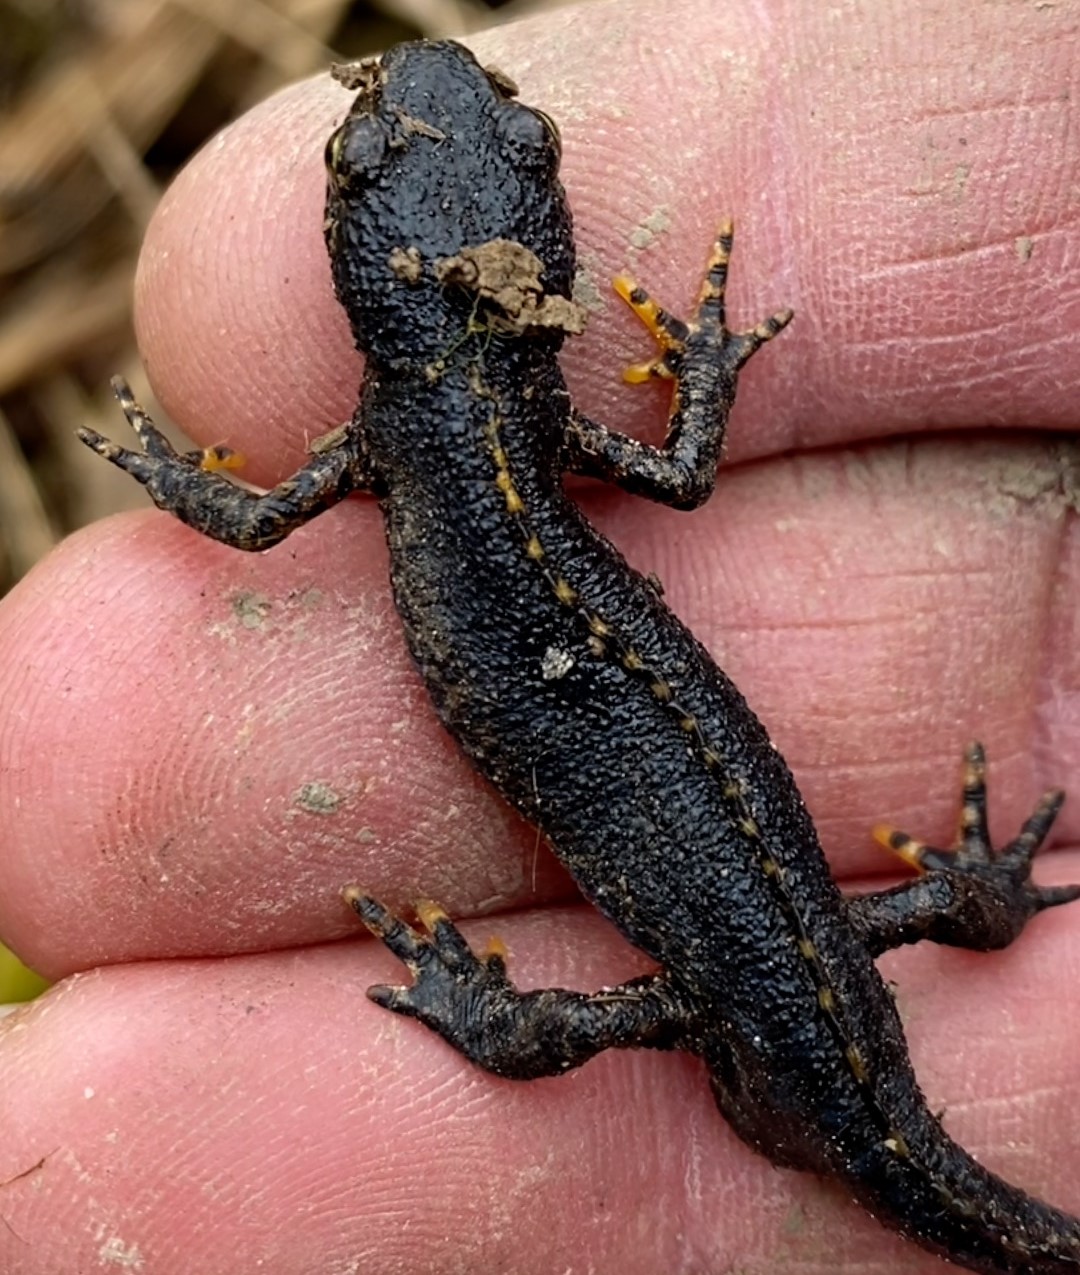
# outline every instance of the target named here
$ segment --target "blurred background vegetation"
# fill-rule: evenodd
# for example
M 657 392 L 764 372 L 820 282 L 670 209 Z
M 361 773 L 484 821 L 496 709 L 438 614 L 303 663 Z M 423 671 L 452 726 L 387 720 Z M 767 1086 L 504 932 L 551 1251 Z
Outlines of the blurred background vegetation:
M 374 53 L 401 39 L 460 35 L 557 5 L 559 0 L 382 0 L 363 4 L 339 0 L 0 0 L 0 595 L 5 592 L 66 533 L 120 507 L 144 503 L 135 484 L 115 484 L 110 469 L 74 441 L 73 428 L 82 423 L 115 434 L 116 412 L 108 377 L 120 371 L 152 413 L 156 406 L 140 368 L 131 328 L 131 294 L 136 258 L 147 222 L 170 176 L 217 130 L 280 86 L 326 68 L 330 61 Z M 43 984 L 0 947 L 0 1002 L 30 998 Z

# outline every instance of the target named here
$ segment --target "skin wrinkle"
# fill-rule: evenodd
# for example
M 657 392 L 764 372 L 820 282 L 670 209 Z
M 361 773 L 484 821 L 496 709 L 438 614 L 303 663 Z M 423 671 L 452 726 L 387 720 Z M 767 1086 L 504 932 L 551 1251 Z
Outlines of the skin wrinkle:
M 1016 233 L 1005 233 L 998 239 L 987 242 L 959 244 L 948 250 L 939 248 L 931 255 L 903 258 L 864 270 L 860 277 L 866 281 L 898 277 L 907 285 L 910 276 L 917 276 L 928 266 L 936 266 L 942 263 L 957 261 L 963 263 L 980 260 L 984 257 L 1002 253 L 1011 270 L 1018 268 L 1015 245 Z
M 1058 590 L 1058 584 L 1065 581 L 1065 565 L 1066 553 L 1077 526 L 1077 511 L 1067 507 L 1062 518 L 1054 552 L 1052 572 L 1048 573 L 1042 599 L 1039 650 L 1040 658 L 1033 680 L 1034 692 L 1031 712 L 1032 766 L 1038 785 L 1048 788 L 1059 782 L 1052 774 L 1054 751 L 1051 746 L 1050 732 L 1052 728 L 1051 699 L 1046 690 L 1051 684 L 1050 663 L 1052 656 L 1052 643 L 1048 640 L 1053 631 L 1055 602 L 1066 595 L 1066 589 Z

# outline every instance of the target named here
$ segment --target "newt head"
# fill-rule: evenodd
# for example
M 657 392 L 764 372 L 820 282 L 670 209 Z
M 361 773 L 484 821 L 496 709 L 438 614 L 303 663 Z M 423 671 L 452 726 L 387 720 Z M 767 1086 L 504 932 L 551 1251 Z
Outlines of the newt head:
M 556 127 L 545 115 L 514 100 L 515 87 L 502 74 L 482 68 L 472 53 L 452 41 L 419 41 L 398 45 L 381 57 L 334 70 L 341 83 L 360 90 L 346 118 L 327 143 L 328 186 L 326 232 L 337 294 L 348 313 L 358 347 L 385 364 L 428 363 L 475 320 L 505 335 L 528 336 L 559 345 L 565 332 L 577 329 L 570 296 L 575 264 L 571 220 L 558 174 L 560 146 Z

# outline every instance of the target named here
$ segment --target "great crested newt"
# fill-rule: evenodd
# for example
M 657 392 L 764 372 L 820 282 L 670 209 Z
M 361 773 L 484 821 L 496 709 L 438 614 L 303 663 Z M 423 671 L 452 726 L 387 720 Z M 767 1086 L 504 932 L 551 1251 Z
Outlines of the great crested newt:
M 127 450 L 86 429 L 82 440 L 143 483 L 155 502 L 204 534 L 243 550 L 262 550 L 351 492 L 372 492 L 384 516 L 393 592 L 409 647 L 441 719 L 475 766 L 544 836 L 586 897 L 659 967 L 656 973 L 590 995 L 568 990 L 516 991 L 498 947 L 474 954 L 445 912 L 427 903 L 410 925 L 355 886 L 345 896 L 362 921 L 410 970 L 411 985 L 369 989 L 375 1003 L 427 1025 L 474 1062 L 500 1076 L 523 1079 L 562 1073 L 612 1046 L 686 1050 L 704 1059 L 719 1108 L 744 1140 L 775 1163 L 832 1176 L 881 1221 L 948 1259 L 979 1272 L 1080 1272 L 1080 1221 L 1027 1196 L 980 1166 L 947 1135 L 917 1086 L 894 1000 L 874 965 L 881 952 L 924 939 L 982 951 L 1007 946 L 1039 910 L 1078 898 L 1080 886 L 1038 888 L 1029 866 L 1064 800 L 1048 792 L 1012 842 L 995 852 L 987 832 L 984 751 L 974 744 L 966 752 L 958 845 L 945 851 L 890 830 L 883 838 L 920 873 L 893 889 L 845 899 L 833 881 L 794 777 L 739 691 L 664 603 L 655 582 L 634 571 L 564 491 L 564 475 L 577 472 L 681 509 L 710 497 L 740 366 L 790 321 L 786 310 L 741 333 L 727 330 L 724 303 L 732 227 L 720 227 L 691 322 L 672 317 L 628 278 L 615 284 L 658 341 L 658 357 L 632 374 L 669 379 L 674 397 L 664 445 L 652 447 L 588 419 L 572 406 L 556 355 L 584 318 L 573 296 L 575 249 L 553 121 L 515 100 L 514 85 L 455 42 L 411 42 L 337 72 L 359 95 L 327 146 L 326 236 L 335 286 L 366 364 L 358 408 L 295 475 L 261 496 L 239 488 L 217 471 L 229 457 L 175 453 L 120 381 L 116 392 L 142 450 Z

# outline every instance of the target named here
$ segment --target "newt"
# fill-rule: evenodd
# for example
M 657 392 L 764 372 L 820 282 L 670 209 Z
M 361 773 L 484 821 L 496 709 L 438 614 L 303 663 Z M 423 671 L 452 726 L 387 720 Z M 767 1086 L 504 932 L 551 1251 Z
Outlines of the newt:
M 238 487 L 219 471 L 232 456 L 176 454 L 120 381 L 116 393 L 142 448 L 129 450 L 85 429 L 82 441 L 142 482 L 154 501 L 198 531 L 242 550 L 263 550 L 353 491 L 375 495 L 386 525 L 392 589 L 410 650 L 440 718 L 477 769 L 543 834 L 586 898 L 657 965 L 656 972 L 598 992 L 515 990 L 499 945 L 477 954 L 436 904 L 420 904 L 412 925 L 353 885 L 344 894 L 364 924 L 406 965 L 412 983 L 368 990 L 376 1004 L 421 1022 L 490 1073 L 519 1080 L 563 1073 L 611 1047 L 686 1050 L 705 1061 L 718 1107 L 742 1138 L 776 1164 L 833 1177 L 882 1222 L 957 1264 L 985 1273 L 1080 1272 L 1080 1221 L 1026 1195 L 983 1168 L 949 1137 L 918 1089 L 895 1004 L 874 963 L 885 950 L 925 940 L 977 950 L 1005 948 L 1040 910 L 1080 898 L 1080 886 L 1035 887 L 1029 868 L 1065 797 L 1048 792 L 1012 841 L 996 851 L 987 832 L 985 754 L 977 743 L 966 750 L 957 845 L 939 850 L 889 828 L 878 835 L 919 873 L 891 889 L 847 899 L 835 885 L 795 779 L 742 695 L 664 602 L 655 582 L 634 571 L 564 491 L 565 474 L 584 474 L 653 500 L 690 510 L 711 496 L 740 367 L 791 320 L 787 309 L 740 333 L 726 327 L 724 298 L 733 228 L 719 228 L 692 321 L 678 320 L 629 278 L 615 284 L 658 342 L 658 356 L 630 376 L 667 378 L 674 395 L 664 445 L 652 447 L 589 419 L 573 408 L 556 356 L 583 316 L 572 295 L 576 256 L 554 122 L 517 101 L 513 84 L 456 43 L 419 41 L 337 71 L 358 96 L 327 144 L 326 236 L 335 287 L 366 363 L 357 411 L 293 476 L 262 495 Z

